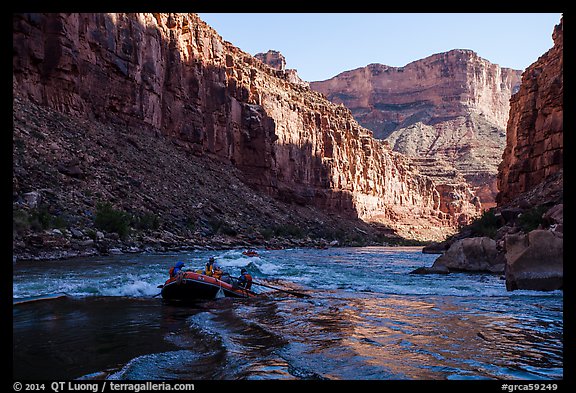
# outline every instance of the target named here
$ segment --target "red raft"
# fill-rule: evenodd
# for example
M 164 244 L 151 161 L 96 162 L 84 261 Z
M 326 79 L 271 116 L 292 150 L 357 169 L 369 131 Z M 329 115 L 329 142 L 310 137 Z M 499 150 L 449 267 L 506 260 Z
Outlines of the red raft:
M 259 255 L 256 251 L 252 250 L 249 250 L 242 252 L 243 255 L 251 257 L 254 257 Z
M 248 298 L 258 295 L 254 292 L 231 284 L 209 276 L 193 272 L 185 272 L 167 280 L 162 288 L 161 294 L 163 299 L 171 301 L 190 301 L 212 299 L 223 297 Z

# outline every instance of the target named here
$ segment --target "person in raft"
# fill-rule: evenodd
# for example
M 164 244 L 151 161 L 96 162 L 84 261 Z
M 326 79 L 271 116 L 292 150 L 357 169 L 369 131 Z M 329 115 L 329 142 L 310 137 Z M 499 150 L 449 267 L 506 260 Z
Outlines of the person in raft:
M 182 272 L 182 268 L 186 266 L 185 265 L 183 262 L 179 261 L 174 266 L 170 268 L 169 273 L 170 277 L 174 277 L 178 275 L 178 274 Z
M 205 275 L 211 276 L 218 279 L 222 276 L 223 272 L 219 265 L 216 262 L 214 257 L 210 257 L 210 258 L 205 268 Z
M 245 289 L 250 290 L 252 283 L 252 277 L 247 271 L 244 267 L 242 270 L 241 268 L 241 274 L 238 278 L 238 283 L 240 287 Z

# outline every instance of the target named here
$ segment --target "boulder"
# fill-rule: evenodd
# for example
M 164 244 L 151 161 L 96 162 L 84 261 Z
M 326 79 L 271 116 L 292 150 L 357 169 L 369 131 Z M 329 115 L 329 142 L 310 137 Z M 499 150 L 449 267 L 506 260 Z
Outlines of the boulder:
M 559 225 L 563 225 L 563 204 L 557 204 L 544 213 L 542 217 L 542 221 L 545 226 Z
M 562 289 L 563 283 L 563 233 L 546 230 L 534 230 L 526 234 L 509 235 L 505 236 L 506 260 L 505 276 L 507 290 L 511 291 L 519 289 L 540 290 L 551 290 Z
M 445 267 L 452 271 L 473 271 L 478 272 L 482 271 L 493 272 L 503 272 L 505 262 L 502 254 L 498 253 L 496 247 L 496 241 L 488 237 L 475 237 L 473 238 L 467 238 L 456 241 L 450 247 L 444 254 L 437 258 L 432 267 L 437 268 Z
M 36 191 L 32 191 L 32 192 L 25 193 L 23 196 L 24 203 L 30 208 L 37 208 L 40 204 L 42 200 L 41 194 L 40 193 Z

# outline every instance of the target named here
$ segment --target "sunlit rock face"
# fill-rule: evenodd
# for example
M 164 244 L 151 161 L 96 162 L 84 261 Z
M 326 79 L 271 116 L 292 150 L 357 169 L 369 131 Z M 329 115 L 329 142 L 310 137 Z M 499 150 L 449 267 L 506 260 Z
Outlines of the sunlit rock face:
M 479 203 L 470 190 L 460 186 L 440 190 L 432 179 L 419 173 L 411 159 L 390 149 L 387 143 L 372 137 L 372 133 L 358 124 L 348 109 L 333 103 L 301 83 L 294 83 L 293 73 L 272 68 L 227 42 L 194 14 L 145 14 L 15 14 L 13 33 L 13 89 L 21 97 L 56 110 L 112 124 L 123 132 L 138 133 L 145 129 L 154 130 L 171 138 L 189 152 L 232 163 L 243 173 L 245 182 L 255 189 L 280 199 L 391 226 L 402 236 L 423 239 L 440 239 L 479 212 Z
M 511 99 L 510 117 L 508 122 L 506 147 L 499 167 L 498 180 L 499 193 L 497 201 L 499 205 L 506 204 L 519 195 L 534 188 L 550 177 L 560 172 L 563 167 L 563 21 L 555 27 L 553 34 L 554 46 L 523 72 L 521 88 Z
M 284 71 L 286 67 L 286 60 L 284 56 L 280 52 L 272 50 L 267 51 L 269 52 L 263 53 L 258 53 L 254 55 L 255 58 L 261 61 L 271 67 L 277 70 Z
M 504 248 L 506 253 L 506 285 L 509 290 L 520 289 L 551 290 L 563 288 L 563 73 L 563 20 L 553 30 L 554 46 L 543 55 L 524 72 L 520 89 L 511 99 L 510 117 L 507 128 L 507 144 L 499 167 L 498 180 L 499 192 L 497 198 L 499 208 L 503 210 L 520 207 L 526 215 L 535 207 L 544 208 L 546 212 L 541 216 L 538 228 L 529 232 L 505 236 Z
M 345 104 L 359 123 L 372 131 L 377 138 L 387 139 L 393 149 L 416 159 L 421 171 L 441 183 L 468 182 L 486 206 L 494 204 L 496 192 L 496 175 L 505 142 L 505 130 L 508 117 L 510 96 L 519 87 L 521 71 L 503 68 L 484 59 L 471 50 L 456 49 L 412 62 L 403 67 L 391 67 L 380 64 L 375 64 L 342 73 L 326 81 L 311 82 L 311 87 L 324 94 L 333 102 Z

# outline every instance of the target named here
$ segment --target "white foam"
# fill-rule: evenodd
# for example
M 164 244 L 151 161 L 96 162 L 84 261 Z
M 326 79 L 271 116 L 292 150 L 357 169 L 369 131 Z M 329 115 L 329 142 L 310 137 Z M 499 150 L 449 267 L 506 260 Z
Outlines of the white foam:
M 137 281 L 126 282 L 125 284 L 115 288 L 104 288 L 100 290 L 101 294 L 105 296 L 120 296 L 135 297 L 150 296 L 158 294 L 160 290 L 158 289 L 156 285 L 146 281 L 136 280 Z

